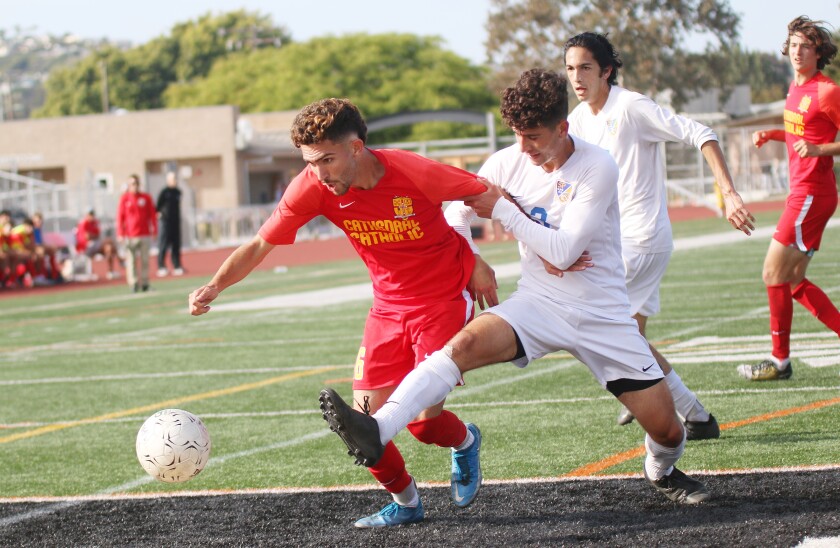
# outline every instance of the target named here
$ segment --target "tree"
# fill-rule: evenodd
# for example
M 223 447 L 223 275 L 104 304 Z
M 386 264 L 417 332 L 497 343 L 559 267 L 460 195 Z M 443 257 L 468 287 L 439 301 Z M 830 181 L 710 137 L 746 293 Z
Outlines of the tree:
M 624 61 L 623 85 L 650 95 L 669 88 L 674 91 L 674 102 L 677 106 L 684 101 L 688 93 L 703 85 L 695 76 L 698 66 L 684 64 L 689 60 L 702 62 L 702 56 L 689 54 L 683 47 L 687 38 L 692 33 L 707 33 L 714 37 L 720 47 L 733 47 L 738 37 L 739 17 L 731 9 L 727 0 L 493 0 L 487 25 L 488 33 L 487 52 L 496 70 L 494 85 L 498 88 L 508 85 L 525 68 L 540 66 L 560 69 L 564 66 L 563 45 L 567 39 L 582 31 L 607 33 Z
M 457 108 L 480 111 L 495 110 L 499 100 L 489 91 L 486 81 L 486 71 L 440 46 L 441 38 L 402 34 L 370 35 L 362 33 L 335 37 L 328 36 L 286 46 L 277 50 L 263 50 L 232 54 L 217 62 L 206 78 L 171 86 L 165 94 L 167 107 L 177 107 L 219 104 L 235 104 L 244 112 L 294 110 L 323 97 L 346 97 L 354 101 L 368 119 L 405 111 Z M 483 134 L 484 128 L 434 123 L 381 131 L 371 137 L 378 142 L 410 139 L 414 140 Z
M 823 72 L 829 77 L 840 85 L 840 55 L 836 55 L 830 64 L 826 66 Z M 833 40 L 834 44 L 840 46 L 840 28 L 833 34 Z
M 156 38 L 142 45 L 126 50 L 121 50 L 111 45 L 102 46 L 73 66 L 51 73 L 46 83 L 46 98 L 44 106 L 33 114 L 41 117 L 102 112 L 104 102 L 102 98 L 103 78 L 107 73 L 108 105 L 133 110 L 159 108 L 163 106 L 163 93 L 171 83 L 184 82 L 205 76 L 215 61 L 233 52 L 246 51 L 267 47 L 276 48 L 291 40 L 285 29 L 272 24 L 271 17 L 240 10 L 218 15 L 207 14 L 193 21 L 176 24 L 168 35 Z

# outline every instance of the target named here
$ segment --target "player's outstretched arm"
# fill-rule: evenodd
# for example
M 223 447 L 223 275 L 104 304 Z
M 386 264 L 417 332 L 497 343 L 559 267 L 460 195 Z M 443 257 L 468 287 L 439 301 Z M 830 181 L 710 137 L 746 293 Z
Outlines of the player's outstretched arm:
M 701 150 L 707 162 L 711 169 L 716 183 L 720 188 L 724 201 L 726 218 L 732 226 L 748 235 L 755 230 L 754 222 L 755 218 L 745 206 L 741 197 L 735 188 L 721 149 L 718 142 L 714 140 L 709 140 L 701 146 Z
M 210 310 L 209 304 L 217 298 L 221 291 L 243 279 L 260 263 L 275 246 L 265 241 L 261 236 L 257 235 L 251 241 L 240 246 L 226 259 L 209 283 L 197 289 L 190 294 L 188 300 L 190 314 L 196 316 L 204 314 Z
M 785 142 L 785 137 L 784 130 L 778 129 L 773 129 L 771 130 L 761 130 L 755 131 L 752 135 L 753 144 L 758 148 L 762 147 L 765 143 L 771 140 Z

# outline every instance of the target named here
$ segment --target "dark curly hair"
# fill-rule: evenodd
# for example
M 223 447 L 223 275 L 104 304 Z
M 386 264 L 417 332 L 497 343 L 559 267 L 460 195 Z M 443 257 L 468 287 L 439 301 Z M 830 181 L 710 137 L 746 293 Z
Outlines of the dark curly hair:
M 309 145 L 321 143 L 325 141 L 338 141 L 350 135 L 355 135 L 366 143 L 367 133 L 367 127 L 357 107 L 347 99 L 327 98 L 315 102 L 303 108 L 294 119 L 291 130 L 291 138 L 294 145 L 299 148 L 303 145 Z
M 513 130 L 523 130 L 544 127 L 552 128 L 567 118 L 568 112 L 568 98 L 565 78 L 554 72 L 543 69 L 535 68 L 522 73 L 516 83 L 502 92 L 501 107 L 501 115 L 507 125 Z
M 831 33 L 824 27 L 825 21 L 813 21 L 806 16 L 799 16 L 789 23 L 788 28 L 788 36 L 783 45 L 781 53 L 788 57 L 789 51 L 790 36 L 798 33 L 802 34 L 805 38 L 814 44 L 816 52 L 820 57 L 817 62 L 817 69 L 821 70 L 832 61 L 838 50 L 837 46 L 832 41 Z
M 583 32 L 569 39 L 564 46 L 564 57 L 570 48 L 575 47 L 581 47 L 587 49 L 593 56 L 602 70 L 612 68 L 607 84 L 614 85 L 617 83 L 618 71 L 623 65 L 618 53 L 605 34 L 590 32 Z

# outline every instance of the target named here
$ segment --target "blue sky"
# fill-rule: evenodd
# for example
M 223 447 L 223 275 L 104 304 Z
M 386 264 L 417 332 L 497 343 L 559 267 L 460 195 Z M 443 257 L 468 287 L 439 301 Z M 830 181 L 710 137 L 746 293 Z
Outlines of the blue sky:
M 351 32 L 409 32 L 417 34 L 443 36 L 448 48 L 478 64 L 484 60 L 485 21 L 491 0 L 425 0 L 414 2 L 395 0 L 355 0 L 350 2 L 335 0 L 165 0 L 142 0 L 138 2 L 103 2 L 99 0 L 5 0 L 0 19 L 0 26 L 9 30 L 17 26 L 55 34 L 71 33 L 87 38 L 107 37 L 141 43 L 161 34 L 167 34 L 173 24 L 194 18 L 209 11 L 218 12 L 241 8 L 272 15 L 274 22 L 287 26 L 296 42 L 327 34 L 339 35 Z M 742 17 L 742 44 L 750 50 L 763 51 L 777 51 L 784 39 L 787 22 L 802 13 L 803 6 L 807 4 L 806 16 L 826 20 L 836 28 L 840 26 L 840 0 L 810 0 L 803 2 L 788 0 L 730 0 L 730 4 Z M 702 50 L 703 38 L 697 38 L 691 42 L 692 47 Z

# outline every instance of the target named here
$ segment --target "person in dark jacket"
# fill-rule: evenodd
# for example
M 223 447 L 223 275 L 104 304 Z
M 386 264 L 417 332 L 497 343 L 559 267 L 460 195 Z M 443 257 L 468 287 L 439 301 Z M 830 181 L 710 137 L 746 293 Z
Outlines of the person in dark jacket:
M 182 193 L 178 186 L 177 177 L 174 172 L 168 172 L 166 176 L 166 186 L 159 194 L 156 205 L 159 223 L 158 277 L 167 276 L 166 258 L 167 252 L 171 250 L 172 275 L 179 276 L 184 273 L 181 263 L 181 229 L 180 206 Z

